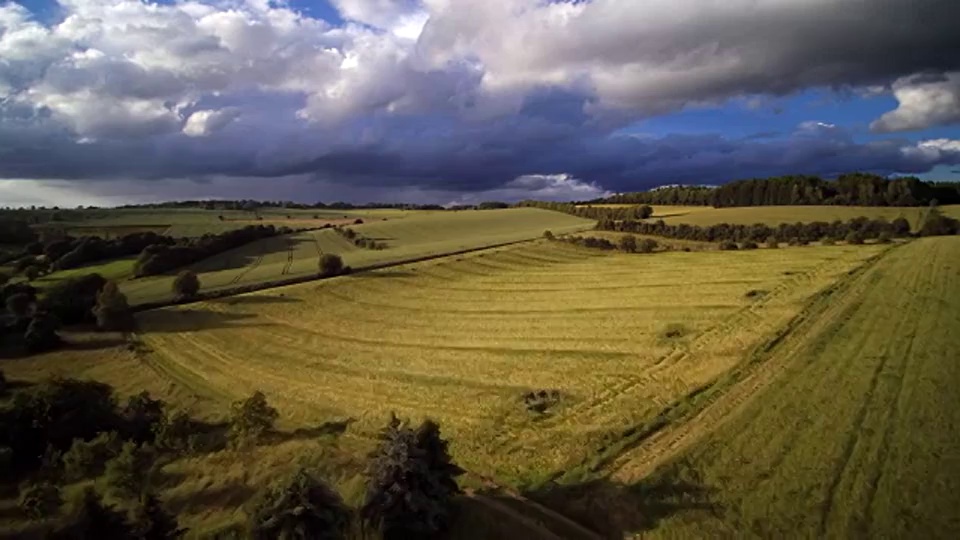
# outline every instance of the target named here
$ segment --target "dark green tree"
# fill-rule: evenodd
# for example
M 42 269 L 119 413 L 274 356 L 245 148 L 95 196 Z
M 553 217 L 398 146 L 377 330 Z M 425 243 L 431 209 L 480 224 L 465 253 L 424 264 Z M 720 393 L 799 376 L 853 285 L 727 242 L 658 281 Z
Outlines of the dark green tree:
M 394 416 L 378 437 L 381 443 L 371 455 L 366 474 L 368 479 L 366 500 L 360 512 L 363 520 L 382 534 L 385 540 L 434 537 L 446 529 L 451 516 L 453 496 L 459 491 L 454 478 L 464 472 L 453 463 L 447 451 L 446 442 L 439 438 L 439 428 L 434 422 L 426 421 L 415 431 Z
M 137 538 L 136 532 L 127 519 L 124 513 L 117 510 L 112 506 L 105 504 L 93 488 L 88 487 L 74 504 L 74 508 L 69 521 L 64 527 L 53 534 L 52 538 L 56 540 L 84 540 L 95 539 L 124 540 Z
M 350 512 L 339 495 L 332 489 L 301 469 L 286 484 L 268 489 L 261 495 L 254 505 L 250 517 L 250 536 L 255 540 L 336 540 L 344 538 L 350 522 Z
M 230 439 L 236 444 L 241 444 L 247 442 L 256 442 L 263 434 L 271 429 L 279 415 L 277 410 L 269 405 L 264 394 L 257 390 L 250 398 L 237 401 L 232 404 L 232 410 L 230 430 Z
M 105 477 L 106 484 L 110 494 L 120 500 L 138 499 L 150 486 L 155 469 L 156 454 L 153 448 L 148 446 L 139 446 L 131 441 L 124 443 L 119 454 L 106 464 Z
M 142 496 L 140 502 L 133 515 L 133 522 L 136 538 L 142 540 L 175 540 L 183 537 L 187 529 L 180 528 L 176 517 L 166 511 L 158 497 L 151 492 Z
M 629 253 L 634 253 L 637 251 L 638 247 L 637 241 L 635 236 L 629 234 L 621 236 L 618 243 L 618 248 L 622 251 Z
M 24 335 L 24 344 L 27 351 L 31 353 L 37 353 L 54 349 L 58 347 L 61 343 L 61 339 L 57 331 L 59 328 L 59 321 L 49 313 L 38 313 L 33 316 Z
M 17 319 L 21 319 L 28 316 L 33 300 L 27 293 L 17 293 L 7 297 L 6 302 L 5 302 L 7 311 Z
M 339 255 L 327 253 L 322 255 L 319 260 L 319 272 L 322 277 L 330 277 L 338 275 L 343 272 L 344 266 L 342 259 Z
M 165 409 L 166 404 L 161 400 L 152 399 L 149 392 L 144 391 L 137 395 L 131 396 L 120 414 L 123 421 L 127 438 L 139 443 L 151 443 L 155 440 L 157 432 L 166 418 Z
M 125 295 L 119 289 L 116 283 L 112 281 L 108 281 L 97 295 L 97 305 L 92 309 L 96 318 L 98 327 L 102 330 L 126 332 L 132 330 L 134 325 L 134 318 Z
M 187 299 L 195 297 L 199 291 L 200 287 L 200 283 L 199 279 L 195 273 L 189 270 L 185 270 L 180 272 L 174 280 L 172 286 L 174 294 L 180 299 Z
M 52 517 L 58 512 L 63 503 L 61 492 L 59 487 L 49 482 L 38 482 L 36 483 L 28 483 L 20 486 L 20 493 L 18 504 L 21 509 L 26 515 L 32 519 L 40 519 Z

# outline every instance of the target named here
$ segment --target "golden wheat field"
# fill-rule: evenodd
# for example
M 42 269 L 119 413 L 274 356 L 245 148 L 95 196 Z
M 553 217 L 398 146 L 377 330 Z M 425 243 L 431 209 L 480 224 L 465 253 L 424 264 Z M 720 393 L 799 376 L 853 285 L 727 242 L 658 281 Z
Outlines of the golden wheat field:
M 204 403 L 223 403 L 261 388 L 279 406 L 287 423 L 299 425 L 354 417 L 351 433 L 371 434 L 391 411 L 411 417 L 431 416 L 442 422 L 459 460 L 471 470 L 521 483 L 538 481 L 577 464 L 616 434 L 643 421 L 686 392 L 717 377 L 740 360 L 743 350 L 791 317 L 809 296 L 880 249 L 875 247 L 767 250 L 750 253 L 672 253 L 654 257 L 600 254 L 585 250 L 544 243 L 380 271 L 194 305 L 153 311 L 140 315 L 141 339 L 151 352 L 143 359 L 177 387 L 189 388 Z M 533 419 L 519 401 L 525 391 L 559 389 L 563 400 L 545 418 Z

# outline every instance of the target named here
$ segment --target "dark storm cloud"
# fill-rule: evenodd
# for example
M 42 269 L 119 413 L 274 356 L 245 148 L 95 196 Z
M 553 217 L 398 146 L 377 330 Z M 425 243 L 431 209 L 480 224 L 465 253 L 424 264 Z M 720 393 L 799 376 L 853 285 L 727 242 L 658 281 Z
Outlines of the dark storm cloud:
M 338 28 L 259 1 L 220 4 L 145 5 L 75 0 L 65 8 L 72 17 L 59 26 L 43 26 L 14 4 L 0 10 L 0 178 L 125 179 L 296 177 L 372 189 L 378 187 L 471 192 L 532 187 L 536 182 L 509 184 L 519 177 L 559 183 L 552 175 L 565 174 L 618 191 L 678 182 L 713 183 L 740 177 L 803 172 L 824 174 L 844 170 L 914 173 L 957 162 L 957 149 L 946 140 L 924 146 L 904 141 L 858 143 L 842 130 L 824 124 L 799 126 L 795 133 L 762 132 L 736 140 L 717 135 L 646 138 L 610 135 L 647 115 L 667 113 L 695 103 L 721 103 L 733 97 L 786 94 L 811 87 L 832 87 L 844 92 L 882 87 L 892 91 L 900 106 L 873 122 L 875 131 L 899 131 L 960 122 L 960 2 L 948 0 L 760 0 L 640 2 L 608 0 L 572 3 L 513 0 L 408 1 L 346 0 L 338 3 L 347 18 L 364 24 Z

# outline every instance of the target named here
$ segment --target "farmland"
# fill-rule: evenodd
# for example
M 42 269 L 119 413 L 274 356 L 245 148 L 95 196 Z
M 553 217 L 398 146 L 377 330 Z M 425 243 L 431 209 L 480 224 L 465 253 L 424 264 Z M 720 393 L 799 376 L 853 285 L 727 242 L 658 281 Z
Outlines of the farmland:
M 229 415 L 232 402 L 260 389 L 280 412 L 277 434 L 255 448 L 194 454 L 165 463 L 159 488 L 166 505 L 196 537 L 245 523 L 245 505 L 259 488 L 306 463 L 356 507 L 363 498 L 363 460 L 389 414 L 438 420 L 456 462 L 468 471 L 461 483 L 470 490 L 454 538 L 488 538 L 521 533 L 528 538 L 596 538 L 641 532 L 656 537 L 829 536 L 946 537 L 960 529 L 951 511 L 957 506 L 957 414 L 949 399 L 960 374 L 953 362 L 960 324 L 960 239 L 944 237 L 871 244 L 721 251 L 704 242 L 662 241 L 673 249 L 644 255 L 600 250 L 541 239 L 544 230 L 619 239 L 620 233 L 590 231 L 593 222 L 546 210 L 520 209 L 450 212 L 365 211 L 364 223 L 349 226 L 363 237 L 386 243 L 386 250 L 362 249 L 331 228 L 264 239 L 193 264 L 207 292 L 316 275 L 319 253 L 339 253 L 348 265 L 369 271 L 142 312 L 134 335 L 67 330 L 67 348 L 2 363 L 7 378 L 21 384 L 61 375 L 107 382 L 124 398 L 145 390 L 201 420 L 217 423 Z M 132 258 L 49 274 L 35 281 L 39 287 L 94 270 L 120 282 L 133 303 L 168 299 L 169 276 L 129 280 Z M 0 497 L 0 533 L 26 531 L 11 499 Z M 745 223 L 777 223 L 780 207 L 740 209 Z M 670 220 L 722 211 L 706 208 L 657 207 L 659 215 Z M 542 391 L 554 397 L 540 413 L 529 409 L 524 396 Z M 846 219 L 831 207 L 818 207 L 817 220 Z M 804 221 L 794 206 L 785 222 Z
M 814 302 L 791 334 L 764 357 L 756 370 L 746 372 L 700 413 L 620 456 L 609 468 L 613 482 L 630 486 L 643 479 L 651 486 L 659 479 L 685 478 L 684 487 L 713 493 L 708 505 L 682 505 L 666 515 L 653 536 L 699 538 L 751 534 L 763 537 L 953 537 L 960 526 L 954 509 L 960 505 L 957 456 L 960 415 L 955 406 L 953 389 L 960 380 L 960 368 L 955 360 L 960 338 L 956 330 L 960 325 L 960 241 L 956 238 L 921 240 L 895 250 L 864 272 L 845 281 L 826 301 Z
M 363 236 L 386 244 L 386 250 L 361 249 L 331 229 L 311 231 L 260 240 L 200 262 L 189 268 L 198 273 L 205 291 L 315 275 L 320 254 L 333 253 L 340 255 L 346 263 L 356 269 L 537 238 L 548 228 L 558 233 L 578 231 L 590 228 L 594 222 L 554 212 L 526 208 L 520 209 L 455 212 L 421 212 L 394 219 L 372 221 L 350 227 Z M 172 278 L 167 275 L 125 282 L 122 287 L 133 303 L 155 302 L 169 299 Z

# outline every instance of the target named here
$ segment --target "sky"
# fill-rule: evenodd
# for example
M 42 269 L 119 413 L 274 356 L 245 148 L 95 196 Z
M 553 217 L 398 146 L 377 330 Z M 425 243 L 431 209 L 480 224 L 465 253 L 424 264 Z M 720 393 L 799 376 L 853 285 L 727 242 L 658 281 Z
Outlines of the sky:
M 0 0 L 0 205 L 102 205 L 205 198 L 317 201 L 378 201 L 452 204 L 521 199 L 580 200 L 667 184 L 717 184 L 736 179 L 787 174 L 833 175 L 855 171 L 960 181 L 960 1 L 944 0 L 171 0 L 155 3 L 134 0 Z

